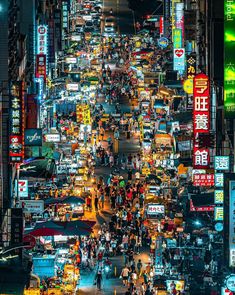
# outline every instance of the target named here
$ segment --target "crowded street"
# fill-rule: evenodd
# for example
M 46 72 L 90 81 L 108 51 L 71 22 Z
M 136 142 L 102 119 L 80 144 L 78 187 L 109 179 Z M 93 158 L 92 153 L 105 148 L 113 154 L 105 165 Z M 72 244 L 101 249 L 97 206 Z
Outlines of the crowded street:
M 235 294 L 235 277 L 224 266 L 227 253 L 223 240 L 227 238 L 223 231 L 225 184 L 233 197 L 231 186 L 235 181 L 227 182 L 224 172 L 232 168 L 231 153 L 222 154 L 215 147 L 215 128 L 221 129 L 214 113 L 210 115 L 210 108 L 215 109 L 217 92 L 213 90 L 206 72 L 198 67 L 199 55 L 195 54 L 196 43 L 187 41 L 187 27 L 184 34 L 184 14 L 188 6 L 182 1 L 157 1 L 157 6 L 147 15 L 142 16 L 132 1 L 122 0 L 70 0 L 39 4 L 37 22 L 34 94 L 22 103 L 26 114 L 21 128 L 16 117 L 19 111 L 17 93 L 25 93 L 26 83 L 12 87 L 12 115 L 9 153 L 12 166 L 11 204 L 17 221 L 11 221 L 11 227 L 16 229 L 14 234 L 15 244 L 6 244 L 10 216 L 2 220 L 3 245 L 1 249 L 0 268 L 16 257 L 20 257 L 21 265 L 28 274 L 22 292 L 13 290 L 14 286 L 7 278 L 0 280 L 0 294 L 33 295 L 191 295 Z M 230 267 L 235 264 L 230 248 Z M 22 228 L 22 240 L 18 235 L 18 227 Z M 229 215 L 235 214 L 232 206 Z M 3 288 L 4 280 L 9 284 Z M 22 216 L 21 224 L 17 216 Z M 18 137 L 17 130 L 23 133 Z

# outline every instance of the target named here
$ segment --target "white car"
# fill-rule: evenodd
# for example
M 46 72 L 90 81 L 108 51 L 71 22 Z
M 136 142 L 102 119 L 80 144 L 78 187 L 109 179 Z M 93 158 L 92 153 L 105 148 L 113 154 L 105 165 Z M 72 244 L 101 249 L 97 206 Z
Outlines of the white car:
M 114 26 L 110 25 L 105 25 L 104 30 L 105 33 L 114 33 L 115 31 L 115 30 Z

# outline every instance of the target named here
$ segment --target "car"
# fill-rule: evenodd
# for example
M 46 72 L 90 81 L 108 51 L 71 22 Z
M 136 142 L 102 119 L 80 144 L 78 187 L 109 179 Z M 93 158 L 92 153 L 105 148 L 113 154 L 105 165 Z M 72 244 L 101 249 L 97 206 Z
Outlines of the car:
M 92 21 L 86 21 L 85 26 L 85 28 L 89 28 L 94 27 L 94 25 Z
M 105 26 L 111 26 L 109 25 L 114 26 L 116 25 L 115 17 L 114 17 L 108 16 L 110 17 L 105 18 Z
M 84 32 L 84 25 L 79 24 L 81 25 L 76 25 L 76 32 L 80 33 Z
M 105 33 L 114 33 L 115 31 L 115 30 L 114 26 L 110 25 L 105 25 L 104 30 Z

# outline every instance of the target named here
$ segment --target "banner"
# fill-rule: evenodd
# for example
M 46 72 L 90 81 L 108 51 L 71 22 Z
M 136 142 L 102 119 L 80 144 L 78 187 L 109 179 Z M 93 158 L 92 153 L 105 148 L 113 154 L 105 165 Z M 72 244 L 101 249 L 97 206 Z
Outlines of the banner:
M 230 181 L 229 184 L 229 254 L 230 252 L 229 259 L 229 266 L 231 267 L 235 267 L 235 230 L 234 232 L 235 224 L 235 181 Z
M 225 0 L 224 3 L 224 105 L 225 117 L 231 119 L 235 119 L 235 53 L 234 55 L 235 49 L 235 12 L 234 5 L 235 5 L 234 1 L 229 0 Z

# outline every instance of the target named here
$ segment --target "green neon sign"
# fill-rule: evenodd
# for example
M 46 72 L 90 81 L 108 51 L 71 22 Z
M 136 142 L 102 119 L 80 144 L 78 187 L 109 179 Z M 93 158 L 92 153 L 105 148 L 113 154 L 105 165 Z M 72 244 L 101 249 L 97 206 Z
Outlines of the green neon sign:
M 226 118 L 235 119 L 235 0 L 224 0 L 224 109 Z
M 182 29 L 173 29 L 173 47 L 176 48 L 182 48 Z

